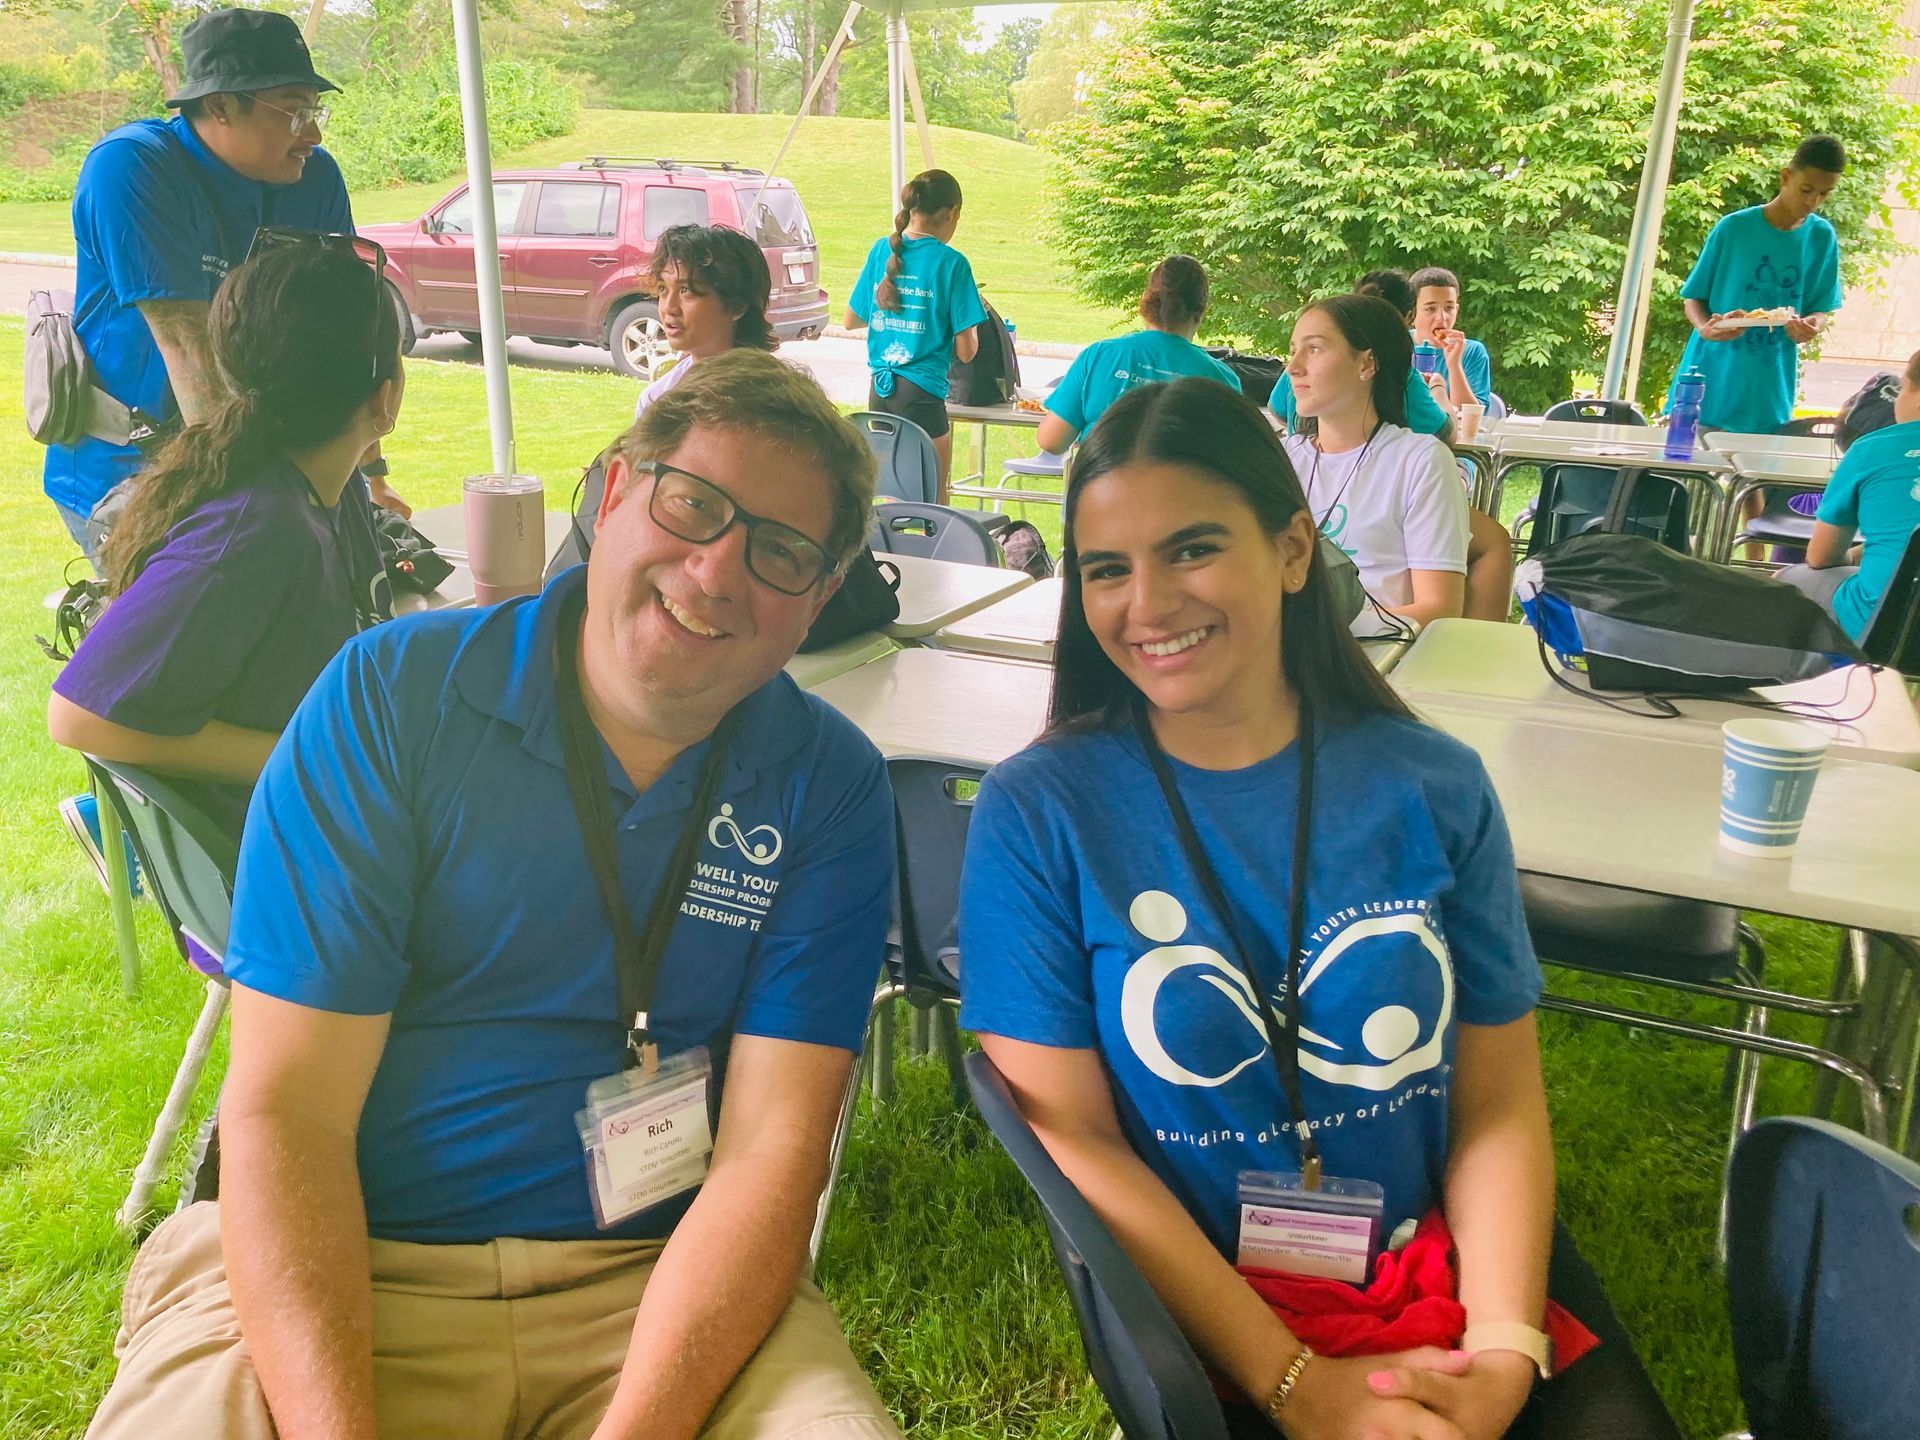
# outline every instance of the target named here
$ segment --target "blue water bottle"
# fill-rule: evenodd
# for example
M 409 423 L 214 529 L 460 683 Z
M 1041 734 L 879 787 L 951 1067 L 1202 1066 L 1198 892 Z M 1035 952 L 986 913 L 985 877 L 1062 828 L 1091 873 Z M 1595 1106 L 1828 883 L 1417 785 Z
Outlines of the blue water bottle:
M 1415 346 L 1413 354 L 1413 363 L 1416 370 L 1424 377 L 1440 373 L 1445 363 L 1443 353 L 1437 346 L 1423 342 Z
M 1698 368 L 1690 368 L 1678 377 L 1674 387 L 1673 400 L 1667 420 L 1668 427 L 1664 448 L 1666 459 L 1687 460 L 1693 457 L 1698 423 L 1704 399 L 1705 377 Z

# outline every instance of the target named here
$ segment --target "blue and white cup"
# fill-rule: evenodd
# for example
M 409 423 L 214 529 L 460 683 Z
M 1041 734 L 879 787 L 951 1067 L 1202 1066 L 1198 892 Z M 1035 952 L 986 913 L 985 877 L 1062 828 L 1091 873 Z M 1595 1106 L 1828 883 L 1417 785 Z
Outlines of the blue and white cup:
M 1744 718 L 1725 722 L 1722 727 L 1724 748 L 1721 796 L 1720 844 L 1742 854 L 1784 858 L 1793 852 L 1829 741 L 1825 734 L 1807 725 L 1774 719 Z

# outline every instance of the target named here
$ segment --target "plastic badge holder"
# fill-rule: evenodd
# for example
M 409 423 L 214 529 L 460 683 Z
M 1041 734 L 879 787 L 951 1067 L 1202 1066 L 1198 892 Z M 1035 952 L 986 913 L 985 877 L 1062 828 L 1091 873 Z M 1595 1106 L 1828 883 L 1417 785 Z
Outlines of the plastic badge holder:
M 712 1072 L 707 1049 L 702 1045 L 661 1061 L 653 1075 L 636 1068 L 600 1078 L 588 1086 L 585 1105 L 574 1117 L 586 1161 L 588 1185 L 598 1226 L 604 1230 L 704 1182 L 713 1145 L 707 1095 Z
M 1384 1190 L 1375 1182 L 1324 1175 L 1317 1189 L 1305 1189 L 1300 1172 L 1246 1172 L 1239 1177 L 1240 1226 L 1239 1267 L 1284 1276 L 1315 1276 L 1366 1285 L 1380 1247 L 1384 1213 Z

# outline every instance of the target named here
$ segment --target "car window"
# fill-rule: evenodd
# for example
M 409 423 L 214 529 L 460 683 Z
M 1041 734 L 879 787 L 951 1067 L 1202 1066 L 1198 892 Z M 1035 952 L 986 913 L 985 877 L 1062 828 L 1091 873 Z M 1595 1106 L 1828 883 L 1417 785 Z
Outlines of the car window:
M 533 233 L 538 235 L 579 237 L 614 234 L 613 221 L 617 213 L 618 186 L 598 182 L 568 182 L 546 181 L 542 185 L 536 207 Z
M 790 188 L 769 186 L 762 194 L 753 214 L 750 230 L 758 244 L 769 247 L 802 245 L 811 246 L 816 242 L 798 193 Z M 741 195 L 743 205 L 752 201 L 752 190 L 742 188 Z
M 495 215 L 499 236 L 518 234 L 517 222 L 525 187 L 525 182 L 499 182 L 493 188 Z M 437 233 L 468 235 L 473 233 L 473 207 L 471 191 L 464 191 L 440 211 L 434 228 Z
M 650 241 L 656 239 L 665 229 L 682 224 L 706 225 L 709 219 L 708 195 L 704 190 L 689 187 L 647 186 L 643 196 L 643 238 Z

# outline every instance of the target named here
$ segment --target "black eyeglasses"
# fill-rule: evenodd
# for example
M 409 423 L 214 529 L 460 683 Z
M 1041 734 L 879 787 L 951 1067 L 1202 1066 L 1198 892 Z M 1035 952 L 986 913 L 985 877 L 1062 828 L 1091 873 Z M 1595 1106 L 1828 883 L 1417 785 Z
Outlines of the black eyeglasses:
M 647 511 L 652 520 L 674 537 L 700 545 L 716 542 L 737 523 L 747 530 L 746 565 L 752 576 L 776 591 L 797 597 L 806 593 L 836 568 L 822 546 L 791 526 L 748 513 L 723 490 L 703 478 L 656 459 L 650 466 L 655 480 Z
M 276 249 L 316 246 L 351 256 L 369 266 L 373 276 L 375 305 L 373 316 L 373 361 L 371 377 L 376 384 L 382 379 L 380 315 L 379 307 L 386 299 L 384 276 L 388 256 L 382 245 L 353 234 L 307 231 L 273 226 L 263 226 L 256 229 L 249 246 L 246 260 Z

